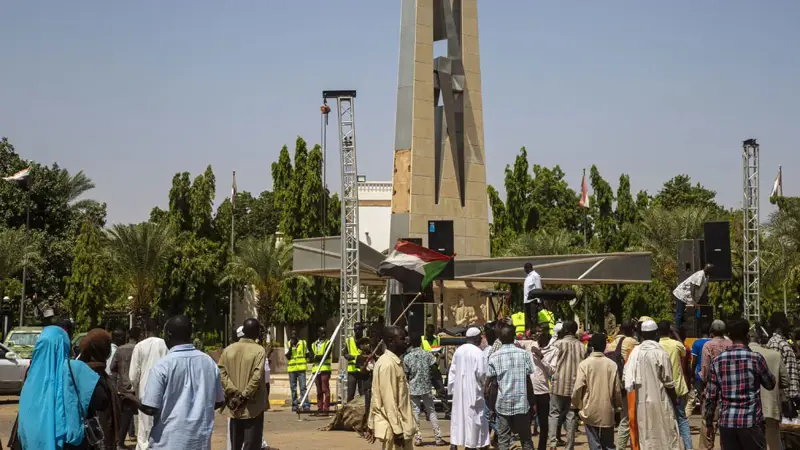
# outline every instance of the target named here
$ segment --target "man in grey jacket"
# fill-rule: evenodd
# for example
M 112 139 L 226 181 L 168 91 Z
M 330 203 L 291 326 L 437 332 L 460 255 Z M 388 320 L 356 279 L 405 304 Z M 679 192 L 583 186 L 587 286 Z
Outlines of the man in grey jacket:
M 757 324 L 751 330 L 749 336 L 750 340 L 749 349 L 762 355 L 766 361 L 768 368 L 778 379 L 778 389 L 767 390 L 762 387 L 761 392 L 762 409 L 765 420 L 765 434 L 768 450 L 781 450 L 780 426 L 781 420 L 781 390 L 788 386 L 789 381 L 787 370 L 783 362 L 780 352 L 762 346 L 770 339 L 765 330 Z

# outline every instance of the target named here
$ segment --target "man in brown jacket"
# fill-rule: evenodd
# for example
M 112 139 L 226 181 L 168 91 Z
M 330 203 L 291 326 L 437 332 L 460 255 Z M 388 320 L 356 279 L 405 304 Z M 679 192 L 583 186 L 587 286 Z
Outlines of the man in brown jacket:
M 256 343 L 260 330 L 260 324 L 256 319 L 251 318 L 244 321 L 243 328 L 244 337 L 224 350 L 219 361 L 220 376 L 226 399 L 226 404 L 223 413 L 231 418 L 229 434 L 232 450 L 260 450 L 263 431 L 264 413 L 267 406 L 266 385 L 264 381 L 264 370 L 266 358 L 265 349 Z

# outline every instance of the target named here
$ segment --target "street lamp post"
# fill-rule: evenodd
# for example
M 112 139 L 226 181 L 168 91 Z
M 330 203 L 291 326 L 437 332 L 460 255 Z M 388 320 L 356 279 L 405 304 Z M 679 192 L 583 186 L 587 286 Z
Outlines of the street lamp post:
M 24 249 L 25 254 L 23 264 L 22 282 L 20 304 L 19 326 L 22 327 L 24 324 L 24 304 L 26 293 L 27 271 L 27 254 L 29 242 L 30 228 L 30 194 L 28 190 L 26 202 L 26 229 Z
M 129 319 L 129 330 L 133 328 L 134 319 L 134 315 L 133 311 L 132 302 L 134 298 L 133 296 L 128 296 L 127 299 L 129 303 L 130 308 Z

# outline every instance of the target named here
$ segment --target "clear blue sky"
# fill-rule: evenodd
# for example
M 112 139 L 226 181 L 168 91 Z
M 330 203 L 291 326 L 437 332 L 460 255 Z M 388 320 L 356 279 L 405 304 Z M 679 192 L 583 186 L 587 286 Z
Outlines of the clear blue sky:
M 153 205 L 165 206 L 173 173 L 183 170 L 196 174 L 212 163 L 217 176 L 218 202 L 230 193 L 230 171 L 236 170 L 240 189 L 256 192 L 271 188 L 270 167 L 283 143 L 292 145 L 297 135 L 318 143 L 320 94 L 323 89 L 357 89 L 358 171 L 377 181 L 391 178 L 397 72 L 400 1 L 394 0 L 323 1 L 319 0 L 269 1 L 150 0 L 121 2 L 5 1 L 0 16 L 0 134 L 9 137 L 23 156 L 44 163 L 58 162 L 73 171 L 84 169 L 98 185 L 90 196 L 109 203 L 109 222 L 144 221 Z M 800 1 L 792 0 L 571 1 L 481 0 L 479 4 L 488 180 L 501 186 L 504 168 L 525 144 L 532 163 L 562 166 L 574 188 L 579 189 L 581 169 L 596 164 L 615 188 L 620 172 L 630 173 L 633 187 L 654 193 L 667 178 L 682 172 L 718 192 L 718 200 L 731 207 L 741 203 L 741 140 L 754 136 L 762 145 L 762 205 L 766 199 L 780 163 L 784 168 L 784 193 L 800 196 Z M 329 152 L 329 183 L 338 183 L 338 152 Z

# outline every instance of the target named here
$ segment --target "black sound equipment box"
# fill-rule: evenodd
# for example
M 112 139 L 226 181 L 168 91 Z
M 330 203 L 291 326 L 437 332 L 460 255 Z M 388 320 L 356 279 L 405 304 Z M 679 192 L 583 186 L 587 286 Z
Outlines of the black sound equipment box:
M 455 252 L 454 245 L 454 229 L 452 220 L 433 220 L 428 222 L 428 248 L 451 257 Z M 454 279 L 454 261 L 451 261 L 445 269 L 437 278 L 440 280 L 450 280 Z
M 705 263 L 714 265 L 714 269 L 709 276 L 709 281 L 728 281 L 732 280 L 731 248 L 730 233 L 730 223 L 726 221 L 718 222 L 706 222 L 704 225 L 705 259 Z

